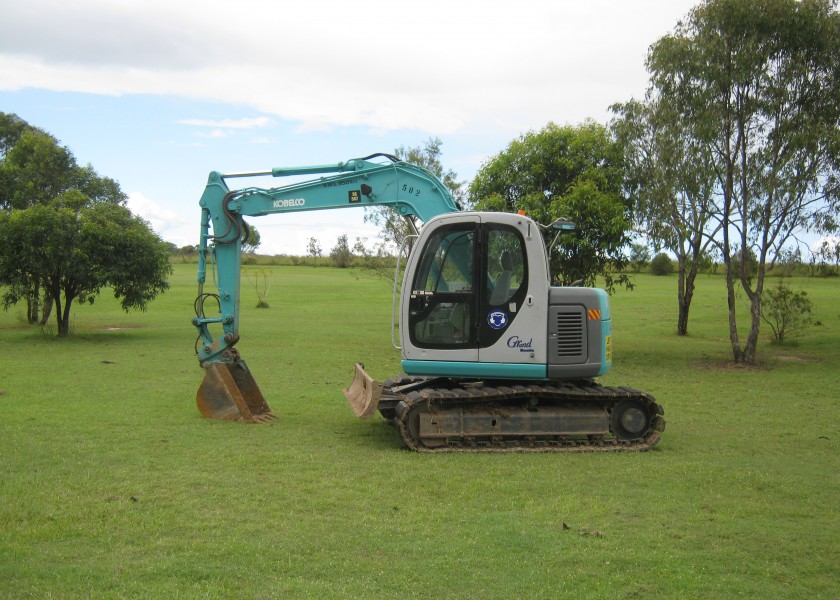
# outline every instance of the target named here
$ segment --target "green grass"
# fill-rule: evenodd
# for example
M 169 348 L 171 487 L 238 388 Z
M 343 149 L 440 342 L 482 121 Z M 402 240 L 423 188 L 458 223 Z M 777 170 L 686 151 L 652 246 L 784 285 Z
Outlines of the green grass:
M 675 336 L 676 279 L 637 275 L 637 290 L 613 296 L 615 365 L 603 383 L 634 386 L 652 393 L 665 408 L 668 425 L 659 446 L 642 454 L 419 455 L 402 449 L 397 434 L 381 419 L 357 421 L 341 394 L 359 360 L 379 379 L 399 372 L 399 353 L 390 347 L 390 289 L 353 271 L 305 267 L 271 267 L 270 310 L 255 310 L 256 292 L 245 289 L 241 349 L 279 420 L 264 426 L 202 420 L 193 401 L 202 374 L 193 355 L 193 265 L 177 265 L 170 289 L 144 313 L 123 313 L 111 299 L 102 296 L 93 307 L 74 306 L 73 337 L 62 341 L 23 324 L 15 308 L 0 317 L 0 598 L 156 597 L 161 598 L 836 598 L 840 579 L 840 402 L 836 387 L 840 364 L 840 280 L 796 278 L 792 285 L 807 288 L 818 321 L 794 347 L 770 346 L 764 333 L 757 369 L 731 366 L 722 277 L 701 277 L 686 339 Z

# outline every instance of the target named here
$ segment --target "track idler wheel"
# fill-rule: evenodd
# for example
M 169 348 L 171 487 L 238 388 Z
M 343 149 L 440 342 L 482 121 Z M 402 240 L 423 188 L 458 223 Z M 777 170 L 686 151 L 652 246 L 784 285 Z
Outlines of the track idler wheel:
M 656 403 L 646 403 L 639 399 L 634 398 L 621 401 L 612 408 L 610 416 L 610 427 L 613 434 L 620 440 L 642 440 L 651 430 L 660 431 L 664 430 L 664 421 L 661 417 L 662 409 Z
M 241 421 L 254 423 L 263 422 L 277 418 L 272 412 L 244 360 L 238 360 L 232 363 L 216 362 L 205 365 L 205 374 L 196 396 L 196 402 L 199 410 L 204 417 L 213 419 Z

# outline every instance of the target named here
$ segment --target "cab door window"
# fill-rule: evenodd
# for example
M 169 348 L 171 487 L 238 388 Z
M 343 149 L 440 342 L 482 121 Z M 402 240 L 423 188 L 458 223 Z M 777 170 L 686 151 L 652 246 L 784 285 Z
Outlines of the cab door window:
M 476 270 L 476 259 L 475 252 L 477 232 L 475 224 L 459 225 L 442 228 L 431 237 L 424 248 L 411 290 L 409 324 L 411 340 L 417 346 L 435 348 L 457 348 L 476 347 L 476 329 L 475 322 L 477 311 L 474 277 Z
M 528 283 L 528 273 L 524 241 L 520 233 L 513 228 L 499 225 L 489 225 L 484 228 L 486 257 L 483 263 L 485 290 L 482 296 L 481 309 L 482 317 L 479 321 L 479 345 L 483 348 L 491 346 L 498 341 L 516 317 L 527 295 Z

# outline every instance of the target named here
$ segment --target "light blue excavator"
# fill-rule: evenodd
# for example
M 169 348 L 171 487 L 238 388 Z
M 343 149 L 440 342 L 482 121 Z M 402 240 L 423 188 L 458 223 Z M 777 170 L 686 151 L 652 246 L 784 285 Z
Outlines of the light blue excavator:
M 358 418 L 372 418 L 377 411 L 396 428 L 406 447 L 419 451 L 603 451 L 646 450 L 657 443 L 665 425 L 662 407 L 648 394 L 631 388 L 603 386 L 594 380 L 609 370 L 612 360 L 611 314 L 607 295 L 603 289 L 552 285 L 542 227 L 524 214 L 461 211 L 447 188 L 428 170 L 382 153 L 335 164 L 232 174 L 211 173 L 201 200 L 201 228 L 195 325 L 198 331 L 196 351 L 205 375 L 197 394 L 198 410 L 207 418 L 259 422 L 275 418 L 251 371 L 234 346 L 239 341 L 241 247 L 248 228 L 242 217 L 350 207 L 390 206 L 411 222 L 424 221 L 406 261 L 401 290 L 394 289 L 394 308 L 399 300 L 397 348 L 401 349 L 403 373 L 384 382 L 374 381 L 359 363 L 345 395 Z M 272 188 L 227 186 L 230 181 L 249 178 L 307 176 L 320 176 Z M 215 271 L 216 290 L 204 292 L 208 263 Z M 550 226 L 562 232 L 575 226 L 562 219 Z

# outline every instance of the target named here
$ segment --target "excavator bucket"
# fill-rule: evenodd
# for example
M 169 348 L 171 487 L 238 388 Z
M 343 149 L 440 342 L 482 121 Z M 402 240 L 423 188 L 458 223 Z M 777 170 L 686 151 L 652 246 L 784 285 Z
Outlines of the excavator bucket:
M 371 378 L 364 370 L 364 365 L 356 362 L 354 379 L 351 385 L 343 390 L 345 396 L 357 416 L 362 419 L 367 419 L 373 417 L 376 412 L 382 394 L 383 384 Z
M 211 363 L 205 366 L 205 375 L 197 393 L 196 402 L 199 410 L 204 417 L 222 420 L 233 420 L 247 422 L 263 422 L 277 418 L 272 412 L 244 361 L 240 360 L 234 363 Z

